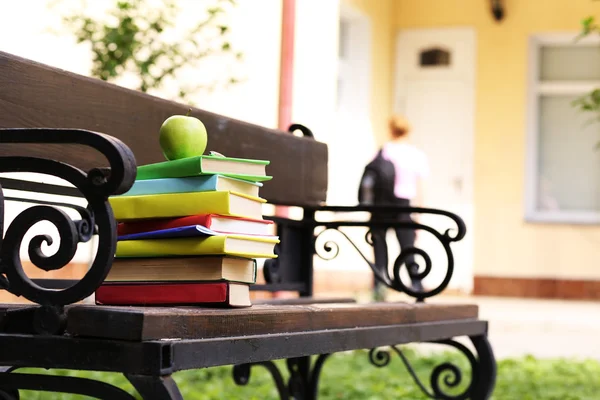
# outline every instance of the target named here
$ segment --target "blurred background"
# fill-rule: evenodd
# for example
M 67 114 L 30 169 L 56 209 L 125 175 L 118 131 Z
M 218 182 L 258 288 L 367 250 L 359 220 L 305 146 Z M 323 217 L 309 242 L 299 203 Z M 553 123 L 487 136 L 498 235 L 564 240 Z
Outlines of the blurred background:
M 329 144 L 329 204 L 354 206 L 363 169 L 388 137 L 388 118 L 395 113 L 406 116 L 413 128 L 410 139 L 426 153 L 432 170 L 426 184 L 424 205 L 456 212 L 467 222 L 468 236 L 455 245 L 456 271 L 447 292 L 433 301 L 474 301 L 480 304 L 482 317 L 491 320 L 491 339 L 499 357 L 518 355 L 600 357 L 598 338 L 600 331 L 600 164 L 600 91 L 600 43 L 594 16 L 600 14 L 600 3 L 592 0 L 285 0 L 187 0 L 157 1 L 0 0 L 0 50 L 48 65 L 92 77 L 263 126 L 286 129 L 292 121 L 310 127 L 317 140 Z M 316 294 L 369 298 L 373 274 L 340 239 L 341 255 L 334 261 L 316 260 Z M 93 250 L 94 244 L 82 246 L 75 261 L 84 270 Z M 439 258 L 440 252 L 425 234 L 419 237 L 420 245 Z M 10 206 L 7 223 L 20 211 L 15 204 Z M 389 299 L 404 297 L 390 293 Z

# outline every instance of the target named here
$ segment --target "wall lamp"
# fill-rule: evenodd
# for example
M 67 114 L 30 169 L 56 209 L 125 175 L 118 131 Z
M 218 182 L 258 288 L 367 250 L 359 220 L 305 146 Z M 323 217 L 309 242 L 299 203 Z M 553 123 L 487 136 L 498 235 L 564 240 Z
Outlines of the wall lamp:
M 505 12 L 504 5 L 504 0 L 490 0 L 491 4 L 491 10 L 495 20 L 497 21 L 501 21 L 504 17 Z

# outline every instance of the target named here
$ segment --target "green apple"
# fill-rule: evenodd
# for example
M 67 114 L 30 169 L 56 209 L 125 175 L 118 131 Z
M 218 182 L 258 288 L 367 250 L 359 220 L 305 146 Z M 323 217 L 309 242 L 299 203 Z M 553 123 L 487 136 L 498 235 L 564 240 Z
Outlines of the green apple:
M 208 140 L 207 133 L 205 126 L 199 119 L 188 115 L 173 115 L 165 120 L 160 128 L 159 135 L 159 142 L 164 155 L 167 160 L 174 160 L 202 155 L 206 149 Z

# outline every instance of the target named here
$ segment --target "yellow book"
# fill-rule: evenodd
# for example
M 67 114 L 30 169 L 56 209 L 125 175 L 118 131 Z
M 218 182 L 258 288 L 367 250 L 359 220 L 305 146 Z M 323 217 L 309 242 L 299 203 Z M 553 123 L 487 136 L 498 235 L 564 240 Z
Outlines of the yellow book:
M 219 236 L 211 236 L 203 238 L 192 237 L 165 239 L 129 240 L 117 242 L 116 257 L 165 257 L 211 255 L 225 255 L 249 258 L 275 258 L 274 249 L 279 240 L 269 238 L 238 235 L 221 235 Z
M 174 193 L 131 196 L 118 196 L 110 197 L 109 201 L 117 221 L 177 217 L 204 214 L 215 214 L 256 219 L 262 219 L 262 204 L 267 202 L 261 198 L 230 191 L 211 191 L 207 192 Z

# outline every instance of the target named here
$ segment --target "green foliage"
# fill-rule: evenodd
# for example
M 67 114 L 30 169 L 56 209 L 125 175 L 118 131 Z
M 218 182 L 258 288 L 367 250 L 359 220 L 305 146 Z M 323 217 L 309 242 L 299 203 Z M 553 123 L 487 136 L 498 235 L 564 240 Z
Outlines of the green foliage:
M 596 24 L 595 17 L 591 16 L 584 18 L 581 23 L 582 25 L 580 34 L 579 38 L 584 37 L 598 30 L 598 26 Z
M 582 112 L 591 113 L 595 116 L 592 121 L 600 121 L 600 89 L 596 89 L 591 92 L 579 97 L 571 103 L 571 104 Z M 583 19 L 581 23 L 581 29 L 579 34 L 575 40 L 581 40 L 581 39 L 594 34 L 600 34 L 600 27 L 597 23 L 595 16 L 590 16 Z
M 588 400 L 597 399 L 600 392 L 600 362 L 593 360 L 570 360 L 566 359 L 540 360 L 530 356 L 503 360 L 498 363 L 498 378 L 493 400 Z M 394 357 L 388 366 L 379 368 L 369 364 L 367 351 L 358 351 L 333 355 L 325 363 L 320 382 L 319 399 L 382 400 L 397 398 L 418 400 L 427 398 L 412 380 L 407 370 L 398 357 Z M 278 398 L 270 375 L 261 367 L 253 367 L 248 386 L 238 386 L 232 381 L 232 367 L 217 367 L 207 369 L 177 372 L 174 376 L 186 400 L 238 399 L 265 400 Z M 422 356 L 410 347 L 403 347 L 405 353 L 423 383 L 429 388 L 429 376 L 434 368 L 444 362 L 455 362 L 463 373 L 463 385 L 448 392 L 458 394 L 470 377 L 468 363 L 464 357 L 456 353 L 434 353 Z M 132 386 L 119 374 L 92 372 L 73 372 L 59 370 L 50 373 L 101 379 L 134 393 Z M 51 400 L 55 399 L 80 400 L 86 397 L 22 391 L 21 398 Z M 285 372 L 283 361 L 277 361 L 280 370 Z M 26 372 L 48 373 L 42 370 L 26 370 Z
M 186 29 L 181 29 L 179 17 L 187 11 L 179 9 L 176 0 L 167 0 L 156 2 L 149 0 L 111 0 L 115 3 L 106 11 L 106 15 L 97 15 L 84 2 L 79 9 L 62 16 L 63 22 L 69 31 L 74 34 L 78 42 L 89 45 L 93 62 L 91 75 L 106 81 L 115 81 L 127 75 L 135 77 L 134 88 L 141 91 L 165 95 L 167 85 L 171 90 L 171 97 L 181 100 L 189 101 L 189 96 L 203 89 L 213 89 L 221 83 L 214 75 L 210 81 L 186 86 L 182 85 L 178 79 L 185 69 L 192 70 L 195 76 L 202 77 L 202 63 L 212 57 L 218 57 L 220 62 L 231 63 L 241 58 L 241 53 L 234 51 L 229 38 L 230 29 L 222 20 L 230 6 L 234 5 L 234 0 L 197 0 L 206 3 L 204 15 L 198 15 L 199 22 Z M 236 83 L 238 79 L 228 76 L 225 80 L 224 85 Z

